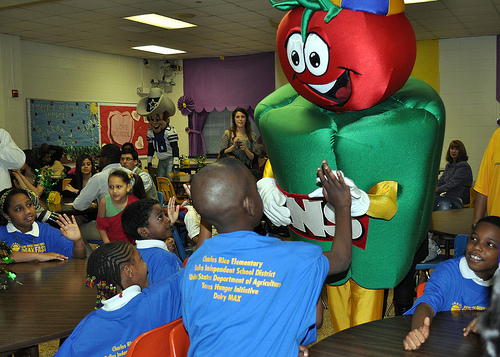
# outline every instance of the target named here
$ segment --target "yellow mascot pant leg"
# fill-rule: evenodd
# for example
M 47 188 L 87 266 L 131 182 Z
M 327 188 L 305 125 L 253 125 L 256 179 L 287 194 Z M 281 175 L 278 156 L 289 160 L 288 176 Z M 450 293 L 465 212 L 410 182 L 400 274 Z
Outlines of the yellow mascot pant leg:
M 327 288 L 329 307 L 332 319 L 333 328 L 335 332 L 339 332 L 350 327 L 358 325 L 363 323 L 381 319 L 383 306 L 384 293 L 384 289 L 367 289 L 363 288 L 357 284 L 350 278 L 347 282 L 339 286 L 328 285 Z

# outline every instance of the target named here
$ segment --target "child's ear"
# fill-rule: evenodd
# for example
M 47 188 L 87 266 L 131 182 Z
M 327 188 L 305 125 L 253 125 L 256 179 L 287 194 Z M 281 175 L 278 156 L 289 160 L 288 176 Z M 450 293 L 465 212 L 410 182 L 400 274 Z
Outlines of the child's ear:
M 139 227 L 138 229 L 137 227 L 137 232 L 140 236 L 145 238 L 149 237 L 149 229 L 148 231 L 147 227 Z
M 129 264 L 125 264 L 122 271 L 126 278 L 130 279 L 134 277 L 134 271 L 133 266 Z
M 10 216 L 9 216 L 5 213 L 3 213 L 3 217 L 8 221 L 10 221 L 11 220 Z
M 255 217 L 255 205 L 254 201 L 249 198 L 249 196 L 245 196 L 243 203 L 244 208 L 248 215 L 253 217 L 254 215 Z

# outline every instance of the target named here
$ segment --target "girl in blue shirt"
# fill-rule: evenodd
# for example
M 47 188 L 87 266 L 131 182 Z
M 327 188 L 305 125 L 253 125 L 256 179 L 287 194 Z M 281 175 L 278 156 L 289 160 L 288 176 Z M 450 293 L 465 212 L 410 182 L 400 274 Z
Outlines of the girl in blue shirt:
M 27 192 L 20 188 L 9 188 L 0 192 L 0 235 L 0 239 L 9 245 L 13 251 L 11 258 L 17 262 L 59 260 L 65 260 L 70 257 L 77 258 L 85 258 L 86 250 L 75 218 L 64 215 L 59 215 L 58 223 L 60 227 L 60 231 L 46 223 L 36 222 L 36 210 Z

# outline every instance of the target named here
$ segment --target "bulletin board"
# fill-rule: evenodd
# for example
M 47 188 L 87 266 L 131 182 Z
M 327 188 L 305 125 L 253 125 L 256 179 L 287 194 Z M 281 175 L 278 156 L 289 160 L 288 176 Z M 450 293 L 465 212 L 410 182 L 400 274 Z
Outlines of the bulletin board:
M 44 143 L 65 147 L 65 152 L 72 156 L 82 153 L 97 153 L 102 145 L 114 142 L 120 146 L 125 142 L 132 142 L 140 155 L 147 155 L 147 144 L 146 137 L 148 124 L 136 111 L 136 104 L 124 104 L 89 102 L 75 102 L 28 99 L 28 111 L 30 127 L 30 146 L 36 150 Z

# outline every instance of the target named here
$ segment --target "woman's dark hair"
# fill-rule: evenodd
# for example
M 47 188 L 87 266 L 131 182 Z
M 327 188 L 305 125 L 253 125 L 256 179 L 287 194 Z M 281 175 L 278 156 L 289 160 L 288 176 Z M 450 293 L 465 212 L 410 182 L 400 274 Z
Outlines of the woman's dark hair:
M 39 160 L 37 155 L 34 150 L 28 149 L 26 149 L 22 151 L 24 151 L 26 158 L 25 162 L 28 167 L 30 167 L 30 168 L 34 175 L 36 175 L 36 174 L 35 170 L 39 170 L 40 168 Z
M 121 280 L 121 271 L 124 264 L 131 261 L 133 251 L 134 247 L 130 243 L 122 241 L 115 241 L 110 243 L 101 245 L 97 249 L 93 251 L 88 259 L 87 266 L 87 285 L 91 287 L 97 285 L 97 301 L 96 308 L 102 307 L 102 301 L 110 298 L 114 296 L 118 293 L 117 286 L 123 291 L 123 286 Z
M 232 125 L 230 130 L 234 133 L 233 139 L 235 135 L 236 137 L 236 127 L 235 117 L 237 112 L 240 112 L 245 115 L 246 119 L 245 124 L 245 132 L 251 144 L 253 143 L 252 136 L 253 130 L 252 132 L 250 120 L 248 113 L 245 109 L 238 107 L 232 113 Z
M 9 188 L 2 190 L 0 193 L 0 224 L 2 225 L 6 225 L 8 221 L 7 220 L 3 215 L 3 213 L 7 213 L 8 210 L 10 206 L 11 202 L 13 196 L 20 193 L 26 195 L 31 201 L 31 197 L 28 194 L 26 190 L 21 188 Z
M 138 228 L 144 227 L 148 226 L 149 221 L 153 207 L 154 206 L 160 203 L 156 200 L 150 198 L 146 198 L 134 202 L 127 206 L 125 208 L 122 212 L 121 221 L 123 229 L 126 235 L 130 238 L 134 240 L 139 240 L 143 237 L 137 232 Z
M 91 173 L 92 177 L 96 173 L 96 169 L 91 155 L 87 154 L 82 154 L 77 157 L 75 168 L 76 189 L 81 190 L 83 187 L 83 175 L 81 171 L 81 168 L 85 159 L 89 159 L 91 163 Z
M 456 147 L 459 149 L 459 153 L 456 160 L 457 162 L 464 161 L 468 161 L 468 158 L 466 150 L 464 145 L 461 141 L 457 140 L 452 140 L 447 151 L 446 158 L 447 162 L 451 163 L 453 160 L 450 155 L 450 148 L 452 147 Z
M 141 200 L 147 197 L 144 186 L 143 182 L 139 175 L 133 173 L 129 173 L 121 169 L 118 169 L 112 172 L 111 172 L 108 178 L 113 176 L 121 178 L 123 182 L 127 184 L 131 184 L 131 192 L 129 192 Z M 132 177 L 135 180 L 132 183 Z

